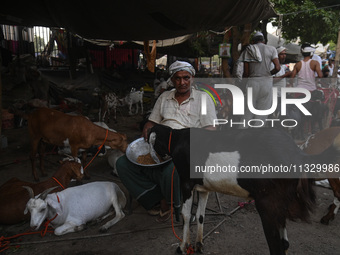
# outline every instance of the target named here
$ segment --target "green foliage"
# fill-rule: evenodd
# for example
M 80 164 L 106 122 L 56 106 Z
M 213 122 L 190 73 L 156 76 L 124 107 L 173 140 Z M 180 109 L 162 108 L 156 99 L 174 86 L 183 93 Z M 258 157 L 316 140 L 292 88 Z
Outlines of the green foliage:
M 334 51 L 336 50 L 336 43 L 335 43 L 332 41 L 330 41 L 329 44 L 329 50 Z
M 326 44 L 330 41 L 337 41 L 338 31 L 340 27 L 340 6 L 321 9 L 325 7 L 339 4 L 339 1 L 335 0 L 273 0 L 270 2 L 274 3 L 274 9 L 279 14 L 283 14 L 282 33 L 283 38 L 289 41 L 295 40 L 299 37 L 301 42 L 318 43 Z M 276 19 L 271 21 L 274 26 L 278 26 L 278 19 Z
M 217 35 L 208 31 L 202 31 L 197 33 L 195 37 L 193 37 L 190 41 L 190 47 L 193 51 L 195 56 L 198 57 L 209 57 L 214 55 L 217 54 L 218 50 L 218 45 L 223 42 L 223 35 Z

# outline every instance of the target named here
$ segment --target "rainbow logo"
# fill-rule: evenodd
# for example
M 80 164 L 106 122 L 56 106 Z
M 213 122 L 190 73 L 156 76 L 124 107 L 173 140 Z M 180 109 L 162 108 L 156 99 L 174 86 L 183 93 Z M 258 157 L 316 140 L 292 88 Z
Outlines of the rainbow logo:
M 199 83 L 197 84 L 202 85 L 208 88 L 209 89 L 215 94 L 219 101 L 222 107 L 222 102 L 220 97 L 216 90 L 214 88 L 207 84 Z M 214 96 L 213 95 L 210 91 L 204 88 L 199 87 L 197 87 L 201 90 L 205 92 L 211 97 L 214 102 L 215 106 L 217 106 L 217 103 Z

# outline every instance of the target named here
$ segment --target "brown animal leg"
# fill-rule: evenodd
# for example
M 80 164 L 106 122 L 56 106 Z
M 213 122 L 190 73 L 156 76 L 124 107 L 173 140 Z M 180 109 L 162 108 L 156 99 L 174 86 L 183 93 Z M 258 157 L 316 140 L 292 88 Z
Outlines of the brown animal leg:
M 336 207 L 336 205 L 335 204 L 331 204 L 329 207 L 329 210 L 327 214 L 321 218 L 320 223 L 325 224 L 323 225 L 328 225 L 329 223 L 329 221 L 333 220 L 335 215 L 334 212 L 334 211 Z
M 328 180 L 330 185 L 333 191 L 335 197 L 337 197 L 340 201 L 340 182 L 339 178 L 331 178 L 329 179 Z
M 339 178 L 329 178 L 328 180 L 331 187 L 333 191 L 334 197 L 336 197 L 339 201 L 340 199 L 340 182 Z M 333 220 L 335 216 L 335 214 L 334 212 L 337 207 L 338 206 L 333 203 L 329 207 L 328 213 L 324 216 L 321 218 L 320 222 L 323 224 L 328 225 L 329 223 L 329 221 Z
M 86 163 L 87 151 L 83 151 L 82 154 L 82 163 L 84 170 L 84 178 L 86 179 L 90 179 L 90 175 L 86 167 Z

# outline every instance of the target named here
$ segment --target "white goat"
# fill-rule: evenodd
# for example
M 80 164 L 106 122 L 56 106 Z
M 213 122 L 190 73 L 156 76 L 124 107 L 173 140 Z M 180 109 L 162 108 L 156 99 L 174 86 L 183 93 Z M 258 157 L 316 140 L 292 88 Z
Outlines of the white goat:
M 115 217 L 100 228 L 100 232 L 105 232 L 113 225 L 122 219 L 125 215 L 122 210 L 125 206 L 126 202 L 126 198 L 119 186 L 112 182 L 93 182 L 84 185 L 68 188 L 60 192 L 49 194 L 53 188 L 46 190 L 38 196 L 34 197 L 33 191 L 26 187 L 30 194 L 31 199 L 27 202 L 24 214 L 30 211 L 31 215 L 30 226 L 37 230 L 45 220 L 55 218 L 51 221 L 51 225 L 55 228 L 54 235 L 63 235 L 67 233 L 83 230 L 87 222 L 95 220 L 101 221 L 114 213 L 109 209 L 113 206 L 116 214 Z
M 143 113 L 143 96 L 144 92 L 143 87 L 140 91 L 136 91 L 136 89 L 134 88 L 132 88 L 129 94 L 125 97 L 121 99 L 119 99 L 119 103 L 120 102 L 122 106 L 128 105 L 129 107 L 129 115 L 132 115 L 132 106 L 135 105 L 136 105 L 136 110 L 135 114 L 138 114 L 139 109 L 139 105 L 138 107 L 139 103 L 141 107 L 141 113 Z

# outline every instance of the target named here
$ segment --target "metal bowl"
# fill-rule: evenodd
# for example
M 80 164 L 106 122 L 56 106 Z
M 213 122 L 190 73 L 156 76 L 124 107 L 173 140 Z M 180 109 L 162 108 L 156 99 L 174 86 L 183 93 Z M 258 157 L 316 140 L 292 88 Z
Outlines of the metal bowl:
M 126 153 L 127 158 L 133 163 L 137 165 L 147 167 L 158 166 L 166 163 L 170 161 L 172 159 L 170 158 L 168 159 L 159 163 L 151 164 L 146 164 L 148 165 L 138 163 L 137 160 L 137 158 L 141 155 L 145 155 L 149 153 L 150 151 L 149 143 L 145 142 L 144 138 L 139 138 L 130 143 L 127 148 Z

